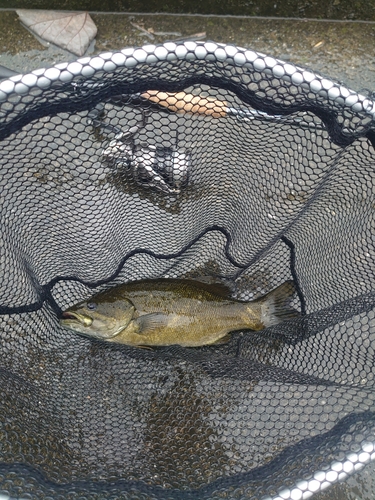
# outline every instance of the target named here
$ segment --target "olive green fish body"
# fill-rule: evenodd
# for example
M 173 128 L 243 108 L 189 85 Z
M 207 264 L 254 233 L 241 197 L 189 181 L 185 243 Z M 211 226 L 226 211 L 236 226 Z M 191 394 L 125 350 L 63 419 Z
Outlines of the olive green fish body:
M 242 329 L 260 330 L 263 326 L 256 317 L 252 318 L 248 313 L 244 304 L 213 303 L 209 305 L 202 304 L 189 304 L 185 311 L 169 313 L 156 312 L 144 314 L 133 320 L 115 337 L 110 340 L 131 345 L 145 345 L 152 346 L 177 344 L 188 347 L 214 344 L 231 331 Z
M 95 296 L 88 302 L 75 306 L 67 311 L 61 321 L 63 325 L 80 332 L 110 341 L 136 346 L 162 346 L 178 344 L 183 346 L 190 347 L 213 344 L 219 342 L 231 331 L 243 329 L 260 330 L 285 318 L 280 318 L 278 314 L 290 317 L 291 309 L 285 309 L 285 302 L 294 294 L 294 287 L 289 281 L 263 298 L 252 302 L 241 302 L 226 298 L 221 288 L 189 280 L 159 279 L 161 280 L 148 280 L 118 286 Z M 107 315 L 112 322 L 114 317 L 118 318 L 118 325 L 106 330 L 104 319 Z M 82 324 L 82 318 L 86 318 L 86 326 Z M 100 324 L 95 320 L 100 317 Z M 94 306 L 95 310 L 89 311 Z

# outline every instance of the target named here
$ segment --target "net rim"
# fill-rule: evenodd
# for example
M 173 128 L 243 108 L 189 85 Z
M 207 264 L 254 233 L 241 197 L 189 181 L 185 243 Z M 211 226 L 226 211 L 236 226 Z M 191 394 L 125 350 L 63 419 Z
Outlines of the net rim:
M 139 65 L 167 61 L 171 62 L 181 60 L 192 62 L 201 60 L 214 61 L 240 67 L 247 68 L 250 74 L 256 71 L 281 80 L 288 84 L 300 86 L 307 91 L 336 104 L 343 108 L 349 108 L 353 112 L 361 112 L 375 119 L 375 102 L 368 97 L 313 71 L 273 57 L 248 49 L 229 44 L 216 43 L 212 41 L 204 42 L 187 41 L 178 43 L 168 42 L 158 45 L 148 44 L 141 47 L 129 48 L 114 52 L 106 52 L 90 57 L 84 57 L 72 62 L 59 63 L 50 68 L 41 68 L 26 74 L 19 74 L 0 82 L 0 102 L 8 100 L 9 96 L 13 94 L 24 96 L 30 93 L 32 89 L 38 88 L 45 91 L 55 83 L 69 83 L 79 75 L 89 79 L 99 72 L 112 72 L 120 68 L 133 68 Z
M 325 490 L 338 482 L 342 482 L 355 473 L 363 469 L 366 465 L 375 460 L 375 442 L 366 440 L 361 443 L 360 448 L 357 453 L 351 451 L 346 454 L 343 460 L 331 462 L 329 469 L 321 470 L 317 470 L 312 477 L 298 480 L 292 487 L 286 488 L 281 488 L 275 496 L 263 496 L 261 500 L 305 500 L 312 497 L 314 494 Z

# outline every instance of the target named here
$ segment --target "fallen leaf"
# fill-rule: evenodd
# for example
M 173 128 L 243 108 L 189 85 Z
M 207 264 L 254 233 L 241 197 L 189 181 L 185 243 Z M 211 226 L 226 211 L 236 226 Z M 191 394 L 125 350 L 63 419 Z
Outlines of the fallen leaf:
M 16 11 L 22 23 L 34 33 L 43 39 L 50 42 L 81 57 L 86 51 L 91 42 L 95 37 L 97 33 L 96 26 L 87 12 L 67 12 L 43 10 L 34 10 L 22 9 Z

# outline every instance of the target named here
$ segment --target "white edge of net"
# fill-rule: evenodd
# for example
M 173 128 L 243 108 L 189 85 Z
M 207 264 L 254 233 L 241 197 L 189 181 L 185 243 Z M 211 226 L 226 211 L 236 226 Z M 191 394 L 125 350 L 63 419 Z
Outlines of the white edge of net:
M 298 480 L 293 487 L 289 487 L 281 488 L 275 496 L 263 496 L 260 500 L 305 500 L 312 497 L 314 494 L 324 490 L 336 483 L 345 480 L 351 475 L 363 469 L 369 463 L 375 459 L 375 442 L 367 441 L 362 441 L 360 449 L 356 452 L 348 452 L 342 461 L 333 461 L 328 469 L 324 470 L 319 470 L 314 473 L 312 477 Z
M 319 470 L 314 473 L 312 477 L 298 480 L 293 487 L 285 488 L 281 488 L 275 496 L 263 496 L 260 500 L 306 500 L 315 494 L 328 488 L 339 481 L 343 481 L 356 472 L 360 471 L 369 463 L 375 459 L 375 441 L 362 441 L 360 449 L 356 452 L 348 452 L 342 461 L 333 461 L 328 469 L 324 470 Z M 0 500 L 13 500 L 9 495 L 0 493 Z M 21 497 L 17 500 L 26 500 Z
M 262 72 L 303 88 L 339 105 L 344 108 L 349 108 L 356 113 L 363 113 L 375 119 L 375 102 L 366 96 L 358 93 L 341 84 L 319 75 L 314 72 L 254 51 L 230 45 L 221 44 L 213 42 L 198 42 L 188 41 L 179 43 L 169 42 L 159 45 L 147 45 L 137 48 L 126 48 L 118 52 L 109 52 L 90 57 L 84 57 L 70 63 L 61 63 L 47 69 L 42 68 L 24 75 L 20 74 L 0 82 L 0 101 L 6 101 L 11 94 L 26 95 L 34 88 L 47 89 L 55 82 L 69 83 L 78 75 L 89 78 L 99 71 L 112 72 L 121 67 L 131 68 L 143 64 L 151 64 L 161 61 L 185 60 L 189 61 L 200 60 L 216 61 L 242 67 L 248 67 L 250 72 L 255 71 Z

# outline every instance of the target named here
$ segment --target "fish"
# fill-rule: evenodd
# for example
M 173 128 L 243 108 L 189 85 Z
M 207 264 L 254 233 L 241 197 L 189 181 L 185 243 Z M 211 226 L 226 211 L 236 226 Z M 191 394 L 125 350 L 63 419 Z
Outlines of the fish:
M 88 300 L 73 306 L 62 313 L 60 324 L 64 327 L 84 335 L 110 342 L 122 343 L 129 346 L 144 347 L 178 345 L 185 347 L 195 347 L 225 343 L 230 339 L 230 332 L 238 330 L 261 330 L 297 316 L 298 312 L 289 305 L 295 292 L 294 281 L 287 281 L 266 295 L 253 301 L 240 301 L 229 298 L 229 290 L 222 285 L 210 284 L 188 279 L 163 279 L 144 280 L 116 286 L 93 296 Z

